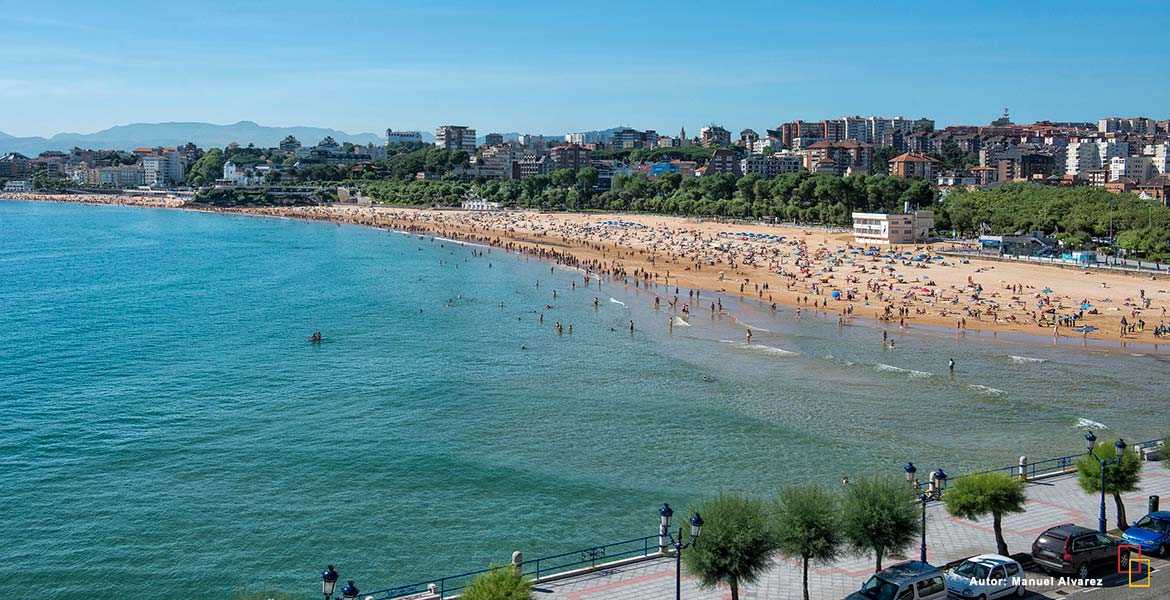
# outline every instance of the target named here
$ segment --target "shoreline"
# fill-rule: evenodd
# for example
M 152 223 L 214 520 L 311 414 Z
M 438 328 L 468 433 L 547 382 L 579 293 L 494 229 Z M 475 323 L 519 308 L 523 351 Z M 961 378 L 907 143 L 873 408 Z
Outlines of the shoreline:
M 850 259 L 853 269 L 839 259 L 855 248 L 850 234 L 777 225 L 751 225 L 658 215 L 509 212 L 477 212 L 410 208 L 385 205 L 339 205 L 296 207 L 221 208 L 190 205 L 180 199 L 109 194 L 91 195 L 9 194 L 7 200 L 161 208 L 342 223 L 442 238 L 523 254 L 598 277 L 655 287 L 658 296 L 677 312 L 704 313 L 713 293 L 756 300 L 764 310 L 771 304 L 814 313 L 828 325 L 835 314 L 843 325 L 858 316 L 893 335 L 921 326 L 932 335 L 971 336 L 972 341 L 991 339 L 1086 350 L 1168 352 L 1170 343 L 1152 335 L 1170 303 L 1170 277 L 1144 279 L 1133 274 L 1091 270 L 1075 271 L 1043 264 L 1001 262 L 973 257 L 965 264 L 916 266 L 908 262 L 875 270 L 879 260 Z M 1102 310 L 1077 321 L 1099 328 L 1091 333 L 1071 332 L 1071 327 L 1056 327 L 1058 335 L 1048 335 L 1053 329 L 1039 327 L 1027 307 L 1031 300 L 1065 314 L 1083 301 Z M 726 226 L 748 233 L 785 234 L 786 245 L 755 243 L 712 235 Z M 1116 323 L 1123 315 L 1135 323 L 1145 313 L 1145 329 L 1122 336 Z M 987 283 L 983 275 L 995 269 L 1015 277 L 999 281 L 1002 291 Z M 916 277 L 883 277 L 886 268 L 907 273 L 924 272 Z M 1089 291 L 1098 284 L 1109 296 L 1123 296 L 1124 302 Z M 935 255 L 937 246 L 926 245 L 913 250 Z M 1133 300 L 1143 294 L 1149 306 L 1141 307 Z M 1038 282 L 1029 286 L 1014 281 Z M 1057 280 L 1041 287 L 1040 281 Z

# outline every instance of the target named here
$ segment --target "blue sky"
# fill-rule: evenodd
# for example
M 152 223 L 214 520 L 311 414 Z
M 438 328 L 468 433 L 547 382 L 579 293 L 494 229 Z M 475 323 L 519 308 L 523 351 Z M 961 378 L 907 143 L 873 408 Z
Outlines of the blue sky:
M 714 122 L 736 131 L 748 126 L 758 130 L 797 118 L 820 119 L 854 114 L 935 118 L 941 124 L 989 122 L 1008 105 L 1015 120 L 1093 120 L 1107 115 L 1170 118 L 1170 51 L 1161 31 L 1170 20 L 1170 2 L 1126 2 L 1124 7 L 1092 2 L 711 2 L 413 2 L 349 0 L 340 2 L 40 2 L 0 0 L 0 131 L 15 135 L 49 135 L 62 131 L 87 133 L 130 122 L 251 120 L 266 125 L 308 125 L 378 133 L 386 128 L 431 130 L 443 123 L 469 124 L 481 131 L 557 133 L 624 125 L 672 133 Z

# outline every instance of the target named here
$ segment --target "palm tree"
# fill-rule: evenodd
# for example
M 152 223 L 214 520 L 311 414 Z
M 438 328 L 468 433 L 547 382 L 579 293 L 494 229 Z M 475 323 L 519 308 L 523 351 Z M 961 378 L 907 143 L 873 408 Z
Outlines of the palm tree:
M 1105 493 L 1112 495 L 1116 505 L 1116 526 L 1123 531 L 1128 528 L 1125 508 L 1121 494 L 1137 490 L 1142 463 L 1136 452 L 1132 447 L 1126 449 L 1118 461 L 1105 467 Z M 1077 479 L 1080 486 L 1087 494 L 1101 494 L 1101 461 L 1113 461 L 1118 459 L 1115 453 L 1117 439 L 1107 443 L 1100 443 L 1095 446 L 1091 454 L 1087 454 L 1077 461 Z
M 781 491 L 774 515 L 774 523 L 780 551 L 786 555 L 800 558 L 802 562 L 804 599 L 809 600 L 808 575 L 810 560 L 831 561 L 838 555 L 842 540 L 839 528 L 838 497 L 818 484 L 801 487 L 787 487 Z
M 1007 556 L 1008 550 L 1002 531 L 1002 518 L 1005 514 L 1024 512 L 1026 499 L 1025 486 L 1024 482 L 1003 473 L 980 473 L 955 479 L 954 484 L 943 497 L 947 511 L 954 516 L 970 520 L 974 520 L 989 514 L 993 517 L 993 529 L 999 554 Z
M 849 545 L 859 551 L 873 551 L 876 561 L 875 572 L 881 570 L 883 556 L 903 551 L 914 543 L 920 530 L 918 502 L 909 486 L 897 477 L 876 477 L 861 480 L 850 486 L 842 501 L 842 521 L 844 528 L 843 534 Z
M 777 540 L 762 501 L 735 494 L 721 494 L 714 499 L 703 501 L 701 511 L 705 523 L 701 538 L 691 550 L 682 554 L 688 571 L 697 576 L 704 587 L 713 587 L 720 583 L 728 584 L 733 600 L 739 600 L 740 584 L 754 582 L 771 568 L 773 554 L 777 551 Z

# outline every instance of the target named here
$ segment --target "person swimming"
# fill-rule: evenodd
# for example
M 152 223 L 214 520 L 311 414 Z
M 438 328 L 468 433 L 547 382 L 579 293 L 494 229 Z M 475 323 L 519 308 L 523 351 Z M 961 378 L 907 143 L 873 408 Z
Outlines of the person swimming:
M 307 340 L 312 343 L 321 342 L 323 338 L 320 331 L 317 331 L 312 334 L 312 336 Z

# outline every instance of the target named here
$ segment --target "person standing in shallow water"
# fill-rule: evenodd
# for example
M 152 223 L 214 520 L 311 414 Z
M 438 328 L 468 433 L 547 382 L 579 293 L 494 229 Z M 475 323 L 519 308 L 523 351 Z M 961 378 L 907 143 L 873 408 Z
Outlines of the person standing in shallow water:
M 950 358 L 948 362 L 949 372 L 953 375 L 955 368 L 955 364 L 956 364 L 953 358 Z

